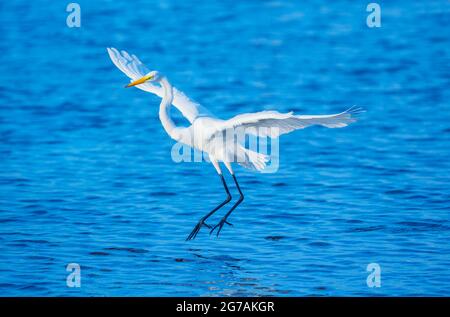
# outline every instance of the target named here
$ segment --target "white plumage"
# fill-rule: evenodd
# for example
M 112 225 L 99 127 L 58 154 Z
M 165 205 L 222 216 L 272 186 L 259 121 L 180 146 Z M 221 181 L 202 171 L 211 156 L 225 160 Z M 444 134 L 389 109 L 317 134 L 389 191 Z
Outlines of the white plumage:
M 209 111 L 198 103 L 191 100 L 182 92 L 173 87 L 173 98 L 172 103 L 192 125 L 188 127 L 175 127 L 172 131 L 167 131 L 172 138 L 209 154 L 211 160 L 237 162 L 247 168 L 263 170 L 268 159 L 265 155 L 246 149 L 242 144 L 230 149 L 219 148 L 223 142 L 223 132 L 232 129 L 242 129 L 245 133 L 265 137 L 276 138 L 283 134 L 314 125 L 319 125 L 331 128 L 339 128 L 344 127 L 356 120 L 355 115 L 361 112 L 361 108 L 353 107 L 341 113 L 329 115 L 296 115 L 292 112 L 282 113 L 275 111 L 265 111 L 241 114 L 227 120 L 218 119 Z M 120 52 L 114 48 L 107 48 L 109 55 L 114 64 L 133 81 L 140 79 L 149 73 L 149 69 L 134 55 L 130 55 L 125 51 Z M 142 90 L 155 94 L 160 97 L 164 98 L 164 87 L 154 85 L 149 81 L 135 86 Z
M 292 112 L 286 113 L 280 113 L 276 111 L 265 111 L 241 114 L 227 120 L 218 119 L 205 108 L 190 99 L 183 93 L 172 86 L 165 76 L 155 71 L 149 72 L 148 68 L 134 55 L 131 55 L 124 51 L 119 52 L 116 48 L 107 48 L 109 55 L 114 64 L 132 80 L 128 87 L 135 86 L 140 89 L 157 95 L 162 98 L 159 110 L 159 116 L 162 126 L 171 138 L 207 153 L 211 162 L 220 176 L 227 194 L 227 199 L 206 215 L 202 217 L 186 240 L 195 238 L 201 227 L 206 226 L 210 228 L 205 222 L 211 215 L 230 201 L 231 197 L 220 167 L 219 162 L 223 162 L 233 178 L 240 195 L 238 200 L 217 225 L 212 228 L 211 232 L 218 228 L 217 235 L 219 234 L 224 224 L 229 224 L 227 218 L 231 213 L 242 201 L 244 197 L 230 164 L 236 162 L 247 168 L 254 169 L 260 171 L 264 169 L 269 158 L 265 154 L 245 148 L 245 140 L 239 139 L 240 135 L 252 134 L 261 137 L 276 138 L 283 134 L 314 125 L 319 125 L 331 128 L 339 128 L 344 127 L 356 120 L 355 115 L 363 110 L 359 108 L 353 107 L 341 113 L 329 115 L 296 115 Z M 180 127 L 175 125 L 170 116 L 170 105 L 175 106 L 191 124 L 187 127 Z M 159 83 L 160 86 L 155 86 L 152 82 Z
M 107 48 L 110 57 L 114 64 L 133 81 L 143 77 L 149 70 L 135 55 L 131 55 L 124 51 L 119 52 L 116 48 Z M 183 92 L 179 91 L 175 88 L 173 88 L 174 97 L 172 103 L 183 115 L 191 124 L 198 116 L 212 116 L 210 112 L 199 104 L 189 99 Z M 152 84 L 151 82 L 145 82 L 145 83 L 135 86 L 140 89 L 155 94 L 161 98 L 164 96 L 164 92 L 163 88 Z

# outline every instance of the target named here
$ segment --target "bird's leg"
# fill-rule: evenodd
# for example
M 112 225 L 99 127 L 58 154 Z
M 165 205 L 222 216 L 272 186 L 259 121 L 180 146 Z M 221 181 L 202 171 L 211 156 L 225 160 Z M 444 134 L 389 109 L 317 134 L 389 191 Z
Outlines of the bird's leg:
M 217 235 L 218 236 L 222 228 L 225 223 L 230 224 L 227 220 L 227 219 L 236 207 L 244 200 L 244 196 L 241 190 L 236 178 L 234 174 L 232 174 L 232 176 L 235 182 L 237 188 L 239 192 L 240 196 L 238 200 L 225 215 L 220 221 L 220 222 L 211 229 L 210 234 L 217 228 L 218 228 L 216 236 Z
M 211 228 L 212 227 L 205 223 L 206 220 L 219 209 L 229 202 L 230 202 L 232 198 L 224 178 L 222 174 L 219 174 L 221 178 L 224 188 L 227 194 L 227 198 L 220 204 L 212 210 L 207 214 L 201 218 L 190 234 L 187 238 L 186 241 L 194 239 L 200 230 L 200 228 L 204 225 L 209 228 Z

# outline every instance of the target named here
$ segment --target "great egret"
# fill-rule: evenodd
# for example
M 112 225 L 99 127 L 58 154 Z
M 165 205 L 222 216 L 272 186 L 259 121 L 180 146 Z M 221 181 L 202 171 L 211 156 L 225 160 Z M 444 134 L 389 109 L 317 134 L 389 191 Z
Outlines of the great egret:
M 210 234 L 217 228 L 217 237 L 225 224 L 230 224 L 227 219 L 236 207 L 243 201 L 244 197 L 231 165 L 232 162 L 237 162 L 245 167 L 261 171 L 266 167 L 268 156 L 246 148 L 241 142 L 234 146 L 224 146 L 223 138 L 226 131 L 235 131 L 243 128 L 245 133 L 256 134 L 261 137 L 274 137 L 313 125 L 320 125 L 330 128 L 337 128 L 344 127 L 356 120 L 354 115 L 362 111 L 362 108 L 353 107 L 341 113 L 329 115 L 295 115 L 291 113 L 280 113 L 276 111 L 265 111 L 241 114 L 227 120 L 222 120 L 215 117 L 206 109 L 191 100 L 171 85 L 166 76 L 156 71 L 150 71 L 135 55 L 131 55 L 124 51 L 119 52 L 116 48 L 107 48 L 109 55 L 114 64 L 132 80 L 126 87 L 135 86 L 140 89 L 157 95 L 162 98 L 159 109 L 159 117 L 164 129 L 171 138 L 207 153 L 212 164 L 220 177 L 227 196 L 224 201 L 200 219 L 186 240 L 194 239 L 203 225 L 211 229 Z M 240 197 L 236 202 L 216 225 L 212 227 L 205 222 L 211 215 L 231 201 L 231 195 L 221 169 L 219 162 L 223 162 L 235 182 Z M 173 104 L 191 124 L 187 127 L 177 127 L 170 116 L 170 107 Z M 157 82 L 160 86 L 152 84 Z

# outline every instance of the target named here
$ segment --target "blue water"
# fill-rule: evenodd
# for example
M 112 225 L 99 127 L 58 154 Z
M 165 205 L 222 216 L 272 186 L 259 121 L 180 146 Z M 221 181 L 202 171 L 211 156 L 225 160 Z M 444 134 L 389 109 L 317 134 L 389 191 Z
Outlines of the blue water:
M 450 110 L 450 34 L 448 25 L 449 1 L 381 1 L 382 28 L 366 27 L 366 1 L 207 1 L 201 5 L 184 1 L 78 1 L 82 11 L 81 28 L 67 28 L 65 7 L 69 1 L 18 1 L 1 1 L 0 10 L 0 296 L 169 296 L 272 295 L 276 296 L 333 295 L 355 296 L 450 295 Z M 259 175 L 235 166 L 246 200 L 230 217 L 235 227 L 224 226 L 219 239 L 202 230 L 195 241 L 183 241 L 201 216 L 223 200 L 225 194 L 212 166 L 207 163 L 173 163 L 170 152 L 173 145 L 158 121 L 158 98 L 136 89 L 122 89 L 129 79 L 113 66 L 105 50 L 108 45 L 131 51 L 152 69 L 163 71 L 174 85 L 224 119 L 239 113 L 271 109 L 309 114 L 336 113 L 356 103 L 367 110 L 359 122 L 343 129 L 310 128 L 283 136 L 280 141 L 280 166 L 277 173 Z M 67 263 L 78 263 L 81 267 L 81 288 L 66 287 Z M 378 263 L 381 268 L 381 288 L 369 288 L 366 283 L 368 263 Z M 209 222 L 216 223 L 225 210 Z

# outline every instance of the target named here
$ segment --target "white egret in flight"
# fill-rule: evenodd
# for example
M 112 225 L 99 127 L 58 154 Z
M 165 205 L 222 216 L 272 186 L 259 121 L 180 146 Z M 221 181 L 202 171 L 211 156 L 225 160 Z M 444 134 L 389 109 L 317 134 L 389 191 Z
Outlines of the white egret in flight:
M 247 133 L 263 137 L 276 138 L 283 134 L 314 125 L 319 125 L 331 128 L 337 128 L 344 127 L 356 120 L 355 115 L 362 111 L 362 109 L 353 107 L 341 113 L 329 115 L 295 115 L 291 113 L 280 113 L 276 111 L 265 111 L 241 114 L 227 120 L 218 119 L 203 107 L 187 98 L 184 94 L 171 85 L 166 76 L 156 71 L 150 71 L 135 55 L 131 55 L 124 51 L 119 52 L 116 48 L 107 48 L 109 55 L 114 64 L 132 80 L 126 87 L 135 86 L 140 89 L 157 95 L 162 98 L 159 109 L 159 117 L 164 129 L 171 138 L 208 154 L 210 161 L 220 177 L 227 196 L 225 200 L 212 210 L 201 218 L 186 240 L 194 239 L 203 225 L 210 228 L 210 234 L 217 228 L 217 237 L 225 223 L 230 225 L 227 220 L 235 208 L 243 201 L 244 197 L 231 165 L 232 162 L 237 162 L 245 167 L 260 171 L 264 169 L 268 160 L 266 155 L 246 148 L 244 144 L 239 143 L 234 146 L 225 146 L 223 139 L 226 133 L 240 129 Z M 239 193 L 239 199 L 213 228 L 205 221 L 219 209 L 231 201 L 231 195 L 221 169 L 219 162 L 223 163 L 233 178 Z M 170 109 L 171 105 L 175 106 L 190 123 L 189 127 L 180 127 L 175 125 L 170 115 Z

